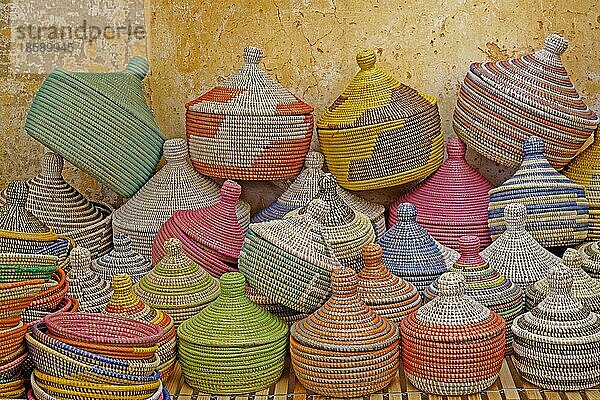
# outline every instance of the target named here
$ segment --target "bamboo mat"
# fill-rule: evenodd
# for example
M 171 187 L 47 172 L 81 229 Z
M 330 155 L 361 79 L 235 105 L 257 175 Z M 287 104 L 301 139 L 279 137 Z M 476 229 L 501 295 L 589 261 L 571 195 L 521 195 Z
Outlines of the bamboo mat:
M 428 395 L 419 391 L 407 381 L 401 368 L 392 383 L 384 391 L 364 398 L 371 400 L 600 400 L 600 387 L 580 392 L 554 392 L 542 390 L 530 384 L 521 378 L 515 368 L 511 358 L 507 357 L 504 362 L 499 379 L 486 391 L 475 395 L 463 396 L 446 396 Z M 324 397 L 306 391 L 300 383 L 296 381 L 293 371 L 289 366 L 289 358 L 283 376 L 277 383 L 268 389 L 253 394 L 237 396 L 217 396 L 205 394 L 191 388 L 185 383 L 178 365 L 165 382 L 166 387 L 176 400 L 182 400 L 283 400 L 320 400 Z

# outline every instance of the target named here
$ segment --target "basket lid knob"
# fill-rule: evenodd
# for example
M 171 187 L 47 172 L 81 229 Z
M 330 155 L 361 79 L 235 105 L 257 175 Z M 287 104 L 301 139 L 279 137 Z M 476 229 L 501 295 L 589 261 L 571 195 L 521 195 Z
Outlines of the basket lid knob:
M 8 185 L 6 191 L 6 202 L 8 205 L 12 205 L 21 207 L 25 207 L 26 202 L 28 197 L 28 187 L 26 183 L 22 181 L 11 181 Z
M 115 233 L 113 236 L 113 246 L 115 250 L 115 251 L 122 252 L 130 252 L 131 250 L 131 240 L 129 236 L 125 234 L 121 233 Z
M 566 294 L 570 292 L 572 288 L 573 280 L 573 274 L 571 270 L 563 265 L 554 265 L 550 270 L 547 277 L 547 281 L 549 286 L 549 292 L 557 294 Z
M 41 168 L 41 175 L 46 177 L 53 178 L 61 178 L 64 165 L 64 161 L 61 156 L 53 152 L 46 152 L 42 157 L 40 162 Z
M 178 161 L 185 160 L 188 155 L 188 148 L 187 144 L 185 140 L 181 138 L 175 138 L 166 140 L 163 145 L 163 154 L 167 162 Z
M 567 40 L 562 36 L 556 33 L 552 33 L 545 38 L 544 45 L 544 50 L 545 50 L 551 53 L 559 56 L 563 54 L 567 49 L 569 44 Z
M 182 245 L 179 239 L 175 238 L 169 238 L 164 242 L 163 246 L 167 255 L 170 256 L 175 256 L 181 253 L 182 251 Z
M 403 222 L 407 222 L 416 221 L 417 215 L 417 209 L 413 204 L 409 203 L 401 203 L 398 207 L 396 211 L 398 219 L 398 221 Z
M 313 151 L 309 151 L 306 157 L 304 164 L 307 169 L 322 169 L 324 164 L 324 157 L 322 153 Z
M 356 58 L 358 64 L 361 70 L 371 69 L 375 66 L 376 58 L 375 52 L 370 49 L 364 49 L 357 53 Z
M 526 206 L 520 203 L 510 203 L 505 207 L 504 212 L 504 217 L 507 229 L 513 231 L 520 231 L 525 229 L 527 215 L 527 211 Z
M 221 295 L 228 296 L 237 296 L 244 295 L 245 293 L 246 280 L 243 274 L 239 272 L 227 272 L 222 275 L 220 279 L 220 283 Z
M 73 269 L 83 269 L 88 268 L 91 264 L 91 255 L 90 251 L 86 248 L 81 246 L 78 246 L 71 250 L 70 255 L 70 264 Z
M 246 64 L 257 64 L 261 61 L 264 56 L 264 53 L 262 49 L 255 47 L 249 46 L 244 49 L 244 60 Z
M 120 273 L 113 276 L 112 282 L 112 288 L 115 294 L 128 292 L 132 286 L 132 281 L 130 276 L 126 273 Z
M 466 148 L 465 144 L 457 137 L 452 137 L 454 138 L 449 139 L 447 143 L 447 154 L 449 159 L 465 159 Z
M 582 268 L 583 263 L 583 259 L 581 255 L 576 249 L 568 248 L 563 255 L 562 260 L 563 264 L 567 267 L 572 270 L 576 270 Z
M 542 139 L 536 136 L 530 136 L 525 142 L 523 146 L 524 160 L 527 159 L 543 157 L 545 148 L 544 143 Z
M 338 264 L 333 269 L 331 277 L 331 284 L 333 296 L 340 298 L 341 297 L 347 297 L 355 295 L 357 292 L 358 284 L 358 280 L 356 275 L 351 269 Z
M 223 184 L 220 191 L 221 195 L 220 201 L 224 204 L 231 205 L 235 205 L 239 199 L 242 191 L 241 186 L 233 180 L 226 180 Z
M 312 200 L 306 208 L 305 214 L 302 214 L 311 218 L 319 224 L 322 224 L 326 217 L 329 212 L 329 205 L 324 201 L 317 198 Z
M 470 235 L 469 235 L 459 237 L 459 250 L 462 256 L 473 256 L 478 255 L 480 248 L 480 241 L 479 237 Z
M 366 268 L 367 267 L 375 267 L 380 265 L 382 257 L 382 249 L 380 245 L 376 243 L 368 243 L 363 246 L 362 253 Z
M 438 280 L 438 284 L 439 292 L 441 296 L 460 296 L 464 295 L 466 283 L 464 276 L 462 274 L 454 272 L 446 272 L 442 274 Z
M 141 81 L 146 77 L 149 71 L 149 64 L 147 60 L 143 57 L 139 56 L 134 56 L 129 62 L 123 71 L 134 76 Z

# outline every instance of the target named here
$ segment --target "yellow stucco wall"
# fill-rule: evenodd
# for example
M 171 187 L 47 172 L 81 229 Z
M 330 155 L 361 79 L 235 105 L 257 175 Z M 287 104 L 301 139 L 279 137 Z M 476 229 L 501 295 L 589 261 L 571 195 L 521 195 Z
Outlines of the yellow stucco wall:
M 315 107 L 318 114 L 334 100 L 357 69 L 354 55 L 362 48 L 376 49 L 381 66 L 391 71 L 406 84 L 438 97 L 445 133 L 452 136 L 451 117 L 458 88 L 471 62 L 504 59 L 540 49 L 547 33 L 558 32 L 571 42 L 563 58 L 575 85 L 594 111 L 600 111 L 600 0 L 544 0 L 534 1 L 512 0 L 393 0 L 371 1 L 347 0 L 231 0 L 209 1 L 172 0 L 145 0 L 145 18 L 148 35 L 144 44 L 128 50 L 133 54 L 145 54 L 149 58 L 152 70 L 147 86 L 158 125 L 171 137 L 184 136 L 184 103 L 196 97 L 242 65 L 242 48 L 247 45 L 262 47 L 265 53 L 263 64 L 279 81 Z M 41 82 L 42 76 L 5 76 L 0 81 L 0 121 L 3 131 L 1 146 L 0 185 L 5 185 L 9 179 L 31 177 L 37 170 L 37 163 L 41 150 L 23 131 L 24 115 L 35 91 Z M 75 171 L 70 171 L 69 176 L 94 197 L 117 199 L 90 179 Z M 254 189 L 251 201 L 256 207 L 269 199 L 259 200 L 264 195 L 272 199 L 283 184 L 245 185 Z M 472 155 L 471 161 L 496 183 L 510 173 Z M 371 198 L 387 203 L 398 194 L 398 190 L 366 194 Z M 119 69 L 123 67 L 106 59 L 92 68 Z M 10 35 L 10 31 L 0 30 L 2 36 Z M 112 3 L 121 3 L 132 0 L 118 0 Z

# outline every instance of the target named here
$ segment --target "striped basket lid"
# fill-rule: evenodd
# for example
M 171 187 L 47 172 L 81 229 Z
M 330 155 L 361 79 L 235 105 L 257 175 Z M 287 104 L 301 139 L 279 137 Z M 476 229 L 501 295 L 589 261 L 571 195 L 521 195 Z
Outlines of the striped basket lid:
M 520 168 L 504 183 L 498 187 L 490 190 L 489 217 L 488 223 L 492 237 L 496 238 L 504 232 L 506 228 L 504 220 L 504 207 L 510 202 L 519 202 L 526 205 L 528 211 L 526 229 L 543 247 L 557 247 L 577 244 L 586 239 L 587 235 L 589 216 L 589 209 L 583 186 L 576 184 L 555 170 L 544 156 L 544 143 L 540 138 L 533 136 L 524 143 L 524 157 Z
M 364 246 L 362 251 L 365 265 L 358 274 L 358 293 L 362 300 L 376 312 L 380 315 L 399 325 L 402 319 L 421 306 L 421 298 L 415 286 L 403 278 L 394 275 L 382 264 L 382 250 L 381 246 L 375 243 L 369 243 Z
M 293 324 L 290 330 L 291 358 L 296 377 L 305 388 L 318 394 L 334 397 L 357 397 L 373 393 L 387 386 L 396 374 L 399 366 L 399 330 L 396 324 L 378 314 L 360 298 L 358 278 L 350 268 L 339 266 L 334 269 L 331 277 L 332 287 L 332 294 L 325 304 L 307 317 Z M 358 367 L 361 372 L 361 380 L 357 380 L 350 371 L 356 371 Z M 372 355 L 365 358 L 365 354 Z
M 126 234 L 116 233 L 113 237 L 113 244 L 114 248 L 108 253 L 92 261 L 91 269 L 107 282 L 111 282 L 117 274 L 126 273 L 135 284 L 145 275 L 151 271 L 153 267 L 151 261 L 132 249 L 131 239 Z
M 110 283 L 102 278 L 91 269 L 91 254 L 86 248 L 79 246 L 71 250 L 70 263 L 70 270 L 67 275 L 68 287 L 67 295 L 79 301 L 79 310 L 83 312 L 100 313 L 104 308 L 108 302 L 112 294 Z
M 240 251 L 244 242 L 245 232 L 240 225 L 236 213 L 236 207 L 242 192 L 241 186 L 233 181 L 227 180 L 221 188 L 220 200 L 214 205 L 196 210 L 178 210 L 163 224 L 153 242 L 152 255 L 154 264 L 163 258 L 165 254 L 163 243 L 171 237 L 176 237 L 181 241 L 184 253 L 212 275 L 218 277 L 225 272 L 236 271 Z
M 526 230 L 527 210 L 522 203 L 509 203 L 504 209 L 504 216 L 507 228 L 505 232 L 501 235 L 489 246 L 479 254 L 495 269 L 501 274 L 525 290 L 530 285 L 547 276 L 549 271 L 552 266 L 560 264 L 560 258 L 551 253 L 541 246 Z
M 574 283 L 573 269 L 564 265 L 552 267 L 546 279 L 547 285 L 547 294 L 534 309 L 517 318 L 512 327 L 515 339 L 515 366 L 523 378 L 545 389 L 565 391 L 581 390 L 600 385 L 600 318 L 578 299 L 573 289 Z M 568 249 L 565 255 L 571 259 L 575 258 L 574 250 Z
M 479 237 L 484 248 L 491 243 L 487 225 L 487 211 L 489 200 L 488 192 L 494 186 L 476 170 L 468 164 L 465 158 L 466 147 L 460 139 L 455 137 L 448 140 L 447 147 L 448 158 L 436 172 L 396 201 L 390 207 L 388 226 L 396 224 L 396 209 L 402 203 L 408 202 L 414 204 L 418 211 L 417 221 L 440 243 L 453 249 L 458 250 L 458 241 L 461 236 L 474 234 Z
M 600 248 L 597 242 L 588 242 L 581 245 L 578 249 L 583 259 L 582 269 L 589 274 L 592 278 L 596 279 L 600 279 Z
M 479 237 L 474 236 L 462 236 L 459 243 L 461 256 L 449 271 L 463 274 L 466 282 L 465 293 L 472 298 L 501 316 L 506 322 L 507 333 L 506 338 L 506 353 L 510 354 L 512 350 L 512 336 L 510 332 L 510 326 L 515 318 L 525 311 L 525 301 L 522 289 L 495 269 L 479 255 L 480 247 Z M 434 281 L 423 294 L 427 302 L 440 295 L 439 281 Z
M 164 242 L 166 254 L 164 258 L 154 266 L 153 270 L 142 278 L 134 287 L 134 292 L 148 305 L 165 312 L 171 316 L 176 326 L 179 326 L 182 322 L 191 317 L 217 298 L 220 290 L 218 280 L 209 275 L 205 270 L 191 260 L 182 250 L 182 244 L 178 239 L 172 238 Z
M 433 281 L 446 271 L 446 262 L 438 245 L 425 229 L 417 222 L 418 216 L 416 207 L 409 203 L 403 203 L 397 206 L 397 222 L 377 241 L 383 250 L 382 262 L 393 274 L 405 279 L 414 285 L 419 292 L 423 292 Z
M 562 260 L 562 264 L 566 267 L 570 269 L 572 278 L 571 291 L 572 295 L 596 313 L 600 312 L 600 280 L 592 278 L 588 273 L 583 270 L 583 258 L 577 250 L 571 249 L 567 249 L 564 254 Z M 526 291 L 527 308 L 531 310 L 545 298 L 549 293 L 551 289 L 549 280 L 544 278 L 529 286 Z
M 290 308 L 272 301 L 266 296 L 250 286 L 246 284 L 245 294 L 252 302 L 258 305 L 270 313 L 283 320 L 290 325 L 299 320 L 308 316 L 307 314 L 298 312 Z
M 532 134 L 540 137 L 546 144 L 548 161 L 559 171 L 574 157 L 590 138 L 600 122 L 598 116 L 585 105 L 575 89 L 561 60 L 561 56 L 568 46 L 567 40 L 556 34 L 551 34 L 546 39 L 542 50 L 512 60 L 472 64 L 460 89 L 453 119 L 455 132 L 474 150 L 499 164 L 515 168 L 519 166 L 523 157 L 522 145 Z
M 305 207 L 319 192 L 319 185 L 321 180 L 325 174 L 323 170 L 324 162 L 323 154 L 315 151 L 309 151 L 304 162 L 304 168 L 291 184 L 273 203 L 261 210 L 252 217 L 252 223 L 264 222 L 282 218 L 288 213 L 299 208 Z M 379 237 L 386 231 L 385 222 L 385 207 L 380 204 L 370 202 L 352 193 L 338 185 L 336 181 L 336 189 L 340 198 L 355 211 L 362 213 L 368 216 L 372 223 L 376 236 Z
M 176 210 L 194 210 L 217 203 L 219 196 L 219 186 L 212 180 L 196 172 L 190 162 L 187 145 L 184 139 L 168 139 L 164 145 L 164 155 L 167 163 L 136 194 L 113 214 L 113 228 L 115 232 L 128 234 L 132 241 L 132 248 L 149 259 L 151 255 L 152 241 L 162 225 Z M 243 227 L 249 226 L 250 206 L 241 200 L 237 206 L 237 213 Z
M 375 236 L 371 222 L 366 215 L 354 210 L 342 200 L 337 191 L 337 183 L 332 174 L 326 173 L 319 183 L 319 191 L 315 199 L 324 201 L 328 206 L 329 211 L 322 220 L 321 228 L 337 259 L 345 266 L 358 271 L 365 265 L 361 255 L 363 245 L 375 241 Z M 308 205 L 290 212 L 286 217 L 293 217 L 304 214 L 314 204 L 312 200 Z
M 468 295 L 467 282 L 463 274 L 455 272 L 446 272 L 438 280 L 440 295 L 417 310 L 404 319 L 401 324 L 401 333 L 403 352 L 403 363 L 407 379 L 421 391 L 442 395 L 465 395 L 482 391 L 491 385 L 498 377 L 504 357 L 505 343 L 505 323 L 502 317 Z
M 318 198 L 305 213 L 295 218 L 252 224 L 244 242 L 238 262 L 239 269 L 244 275 L 250 286 L 267 296 L 273 302 L 284 305 L 298 312 L 310 313 L 326 301 L 330 293 L 330 277 L 333 267 L 339 264 L 322 230 L 322 222 L 329 211 L 329 206 Z
M 437 169 L 443 160 L 443 136 L 437 102 L 435 97 L 421 93 L 401 83 L 391 75 L 375 65 L 376 57 L 372 50 L 363 50 L 355 56 L 360 69 L 343 92 L 319 118 L 317 123 L 320 145 L 325 155 L 329 169 L 337 178 L 341 186 L 351 190 L 373 189 L 392 186 L 421 179 L 427 176 Z
M 164 136 L 157 125 L 145 98 L 142 82 L 149 70 L 148 62 L 143 57 L 134 57 L 122 72 L 97 73 L 85 72 L 69 72 L 57 67 L 46 78 L 36 95 L 27 116 L 25 128 L 28 134 L 121 195 L 129 197 L 139 190 L 152 175 L 160 159 Z

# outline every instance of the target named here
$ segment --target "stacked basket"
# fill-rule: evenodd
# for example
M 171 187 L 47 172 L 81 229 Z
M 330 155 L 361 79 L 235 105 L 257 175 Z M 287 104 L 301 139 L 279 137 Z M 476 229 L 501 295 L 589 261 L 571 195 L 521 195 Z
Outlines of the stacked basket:
M 290 350 L 295 376 L 306 389 L 324 396 L 349 398 L 371 394 L 388 386 L 397 372 L 399 365 L 399 330 L 396 324 L 379 315 L 361 300 L 358 290 L 358 279 L 350 268 L 336 267 L 332 275 L 332 296 L 324 305 L 308 317 L 297 322 L 291 327 Z
M 186 104 L 186 130 L 192 162 L 200 173 L 214 177 L 247 180 L 279 180 L 294 177 L 300 172 L 312 138 L 314 120 L 312 107 L 301 100 L 278 83 L 258 65 L 264 55 L 261 49 L 247 46 L 244 50 L 244 64 L 241 68 L 218 85 L 198 98 Z
M 568 42 L 559 35 L 552 34 L 546 38 L 543 50 L 513 60 L 472 64 L 461 87 L 453 119 L 455 131 L 459 137 L 480 154 L 502 165 L 515 168 L 521 163 L 523 143 L 532 135 L 540 137 L 546 144 L 548 161 L 558 170 L 562 169 L 580 150 L 596 129 L 600 121 L 597 115 L 585 105 L 573 86 L 559 56 L 567 49 Z
M 153 241 L 152 255 L 154 264 L 165 256 L 164 242 L 170 238 L 178 238 L 181 242 L 184 253 L 213 276 L 218 277 L 225 272 L 237 271 L 237 263 L 245 235 L 236 215 L 236 206 L 241 194 L 241 187 L 233 181 L 227 180 L 221 188 L 221 197 L 217 204 L 197 210 L 178 210 L 163 224 Z
M 92 264 L 90 268 L 102 279 L 110 283 L 115 275 L 122 273 L 127 273 L 131 278 L 133 283 L 137 283 L 144 276 L 151 271 L 153 266 L 149 259 L 134 251 L 131 247 L 131 239 L 125 234 L 118 233 L 113 236 L 113 250 L 109 253 L 97 259 L 93 260 Z
M 250 301 L 245 295 L 245 279 L 241 273 L 224 273 L 221 278 L 221 293 L 217 299 L 197 315 L 186 321 L 178 329 L 179 343 L 179 357 L 183 374 L 187 383 L 207 393 L 222 394 L 236 394 L 254 392 L 269 387 L 277 381 L 283 372 L 288 341 L 288 328 L 287 324 Z
M 91 268 L 91 256 L 89 251 L 83 247 L 77 247 L 71 251 L 70 270 L 67 275 L 68 289 L 68 296 L 78 300 L 79 304 L 79 311 L 94 313 L 100 313 L 107 304 L 112 294 L 110 283 L 99 276 Z
M 586 240 L 589 220 L 588 203 L 583 186 L 574 183 L 556 171 L 548 162 L 544 155 L 544 141 L 532 135 L 525 143 L 523 148 L 524 154 L 522 164 L 512 177 L 498 187 L 490 190 L 489 217 L 489 226 L 492 237 L 496 238 L 506 230 L 503 212 L 505 206 L 512 202 L 518 202 L 524 204 L 528 210 L 526 227 L 528 232 L 544 247 L 558 247 L 574 245 Z
M 396 210 L 399 205 L 405 202 L 413 203 L 418 211 L 418 222 L 440 243 L 453 249 L 458 249 L 458 242 L 460 237 L 466 235 L 478 235 L 484 248 L 492 242 L 487 227 L 489 198 L 488 191 L 493 188 L 492 184 L 466 162 L 465 157 L 465 145 L 457 138 L 451 138 L 447 144 L 448 158 L 436 172 L 409 192 L 398 199 L 390 208 L 388 227 L 396 224 Z
M 433 96 L 423 94 L 401 83 L 392 76 L 375 65 L 376 60 L 375 53 L 370 50 L 362 50 L 356 57 L 360 70 L 350 82 L 346 89 L 319 118 L 317 124 L 320 145 L 326 159 L 329 170 L 333 173 L 342 187 L 352 190 L 376 189 L 393 186 L 422 179 L 436 170 L 443 160 L 443 136 L 437 102 Z
M 68 296 L 69 285 L 66 278 L 66 274 L 62 268 L 56 268 L 54 273 L 47 279 L 39 293 L 28 308 L 23 313 L 23 320 L 31 324 L 39 321 L 47 316 L 62 312 L 74 312 L 79 310 L 79 300 Z
M 583 258 L 583 263 L 582 267 L 584 271 L 588 273 L 592 278 L 596 279 L 600 279 L 600 250 L 598 242 L 589 242 L 582 245 L 579 249 L 580 253 Z
M 27 133 L 46 146 L 121 195 L 131 197 L 144 185 L 153 174 L 160 159 L 164 136 L 158 127 L 146 102 L 142 81 L 149 71 L 148 61 L 141 57 L 133 57 L 123 72 L 103 73 L 73 73 L 56 67 L 46 78 L 36 95 L 27 116 L 25 127 Z

